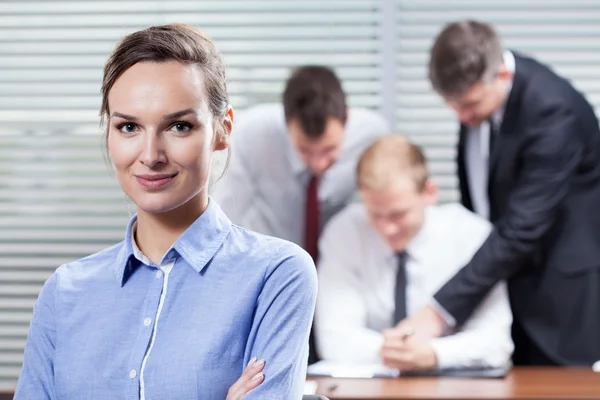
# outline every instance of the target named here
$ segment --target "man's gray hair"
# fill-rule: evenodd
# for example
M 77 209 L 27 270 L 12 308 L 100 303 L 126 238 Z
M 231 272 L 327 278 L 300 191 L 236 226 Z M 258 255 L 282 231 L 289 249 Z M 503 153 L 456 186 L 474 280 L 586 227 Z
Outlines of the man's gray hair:
M 460 96 L 467 92 L 478 81 L 489 81 L 495 77 L 503 60 L 503 52 L 500 40 L 493 28 L 489 24 L 468 20 L 447 24 L 438 35 L 435 40 L 430 53 L 429 68 L 429 78 L 434 90 L 444 96 L 451 97 Z

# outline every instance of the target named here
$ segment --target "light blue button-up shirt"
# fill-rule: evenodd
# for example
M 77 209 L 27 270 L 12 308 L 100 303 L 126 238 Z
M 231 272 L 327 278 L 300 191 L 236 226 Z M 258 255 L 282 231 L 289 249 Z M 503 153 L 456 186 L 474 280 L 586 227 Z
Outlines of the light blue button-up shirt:
M 315 267 L 309 255 L 293 243 L 253 233 L 232 224 L 212 198 L 208 208 L 184 233 L 167 253 L 159 266 L 144 263 L 135 257 L 132 233 L 135 217 L 130 221 L 124 241 L 99 253 L 60 267 L 46 282 L 36 304 L 25 351 L 23 368 L 18 384 L 15 399 L 87 399 L 140 399 L 140 382 L 142 378 L 145 399 L 225 399 L 229 388 L 239 377 L 252 356 L 266 361 L 264 382 L 244 399 L 300 399 L 303 391 L 308 351 L 308 338 L 314 310 L 317 286 Z M 172 269 L 166 274 L 158 268 L 174 261 Z

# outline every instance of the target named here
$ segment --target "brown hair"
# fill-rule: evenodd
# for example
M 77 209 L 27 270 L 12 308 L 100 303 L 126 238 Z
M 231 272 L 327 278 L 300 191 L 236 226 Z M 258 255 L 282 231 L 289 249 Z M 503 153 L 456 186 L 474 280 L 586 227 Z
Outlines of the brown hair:
M 364 151 L 359 160 L 357 167 L 357 180 L 359 189 L 381 190 L 389 186 L 391 180 L 396 178 L 402 174 L 409 174 L 416 184 L 418 190 L 422 190 L 429 176 L 426 158 L 420 147 L 412 143 L 404 136 L 400 134 L 393 134 L 395 135 L 384 136 L 376 140 Z
M 287 81 L 283 96 L 283 102 L 286 121 L 297 119 L 303 132 L 310 138 L 317 139 L 324 133 L 328 118 L 332 117 L 346 123 L 346 97 L 340 81 L 332 69 L 322 66 L 304 66 L 296 69 Z
M 188 65 L 196 65 L 203 73 L 205 85 L 208 96 L 209 107 L 214 117 L 221 118 L 226 115 L 229 104 L 226 82 L 226 69 L 222 57 L 211 39 L 195 28 L 181 24 L 168 24 L 170 25 L 155 26 L 129 34 L 120 41 L 108 59 L 105 65 L 101 91 L 102 95 L 102 101 L 100 113 L 102 123 L 111 116 L 108 101 L 109 93 L 117 79 L 128 69 L 139 62 L 159 62 L 175 61 Z M 105 133 L 107 140 L 108 128 Z
M 499 38 L 491 25 L 475 21 L 467 20 L 446 25 L 436 38 L 430 52 L 429 69 L 429 78 L 434 90 L 446 96 L 460 96 L 467 92 L 477 81 L 488 81 L 494 77 L 503 61 L 502 46 Z

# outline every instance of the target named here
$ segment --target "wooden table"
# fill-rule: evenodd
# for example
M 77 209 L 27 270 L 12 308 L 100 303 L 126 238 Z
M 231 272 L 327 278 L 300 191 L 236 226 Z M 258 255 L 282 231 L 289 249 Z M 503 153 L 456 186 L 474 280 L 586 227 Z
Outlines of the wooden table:
M 318 393 L 332 400 L 398 400 L 471 399 L 538 399 L 551 400 L 600 399 L 600 373 L 594 373 L 590 368 L 553 368 L 515 367 L 505 379 L 472 379 L 456 378 L 410 377 L 394 379 L 358 379 L 310 378 L 318 382 Z
M 591 369 L 569 368 L 532 368 L 516 367 L 505 379 L 482 379 L 436 378 L 431 377 L 423 378 L 375 379 L 346 379 L 322 378 L 310 379 L 318 382 L 318 393 L 327 397 L 331 400 L 428 400 L 451 399 L 534 399 L 555 400 L 600 399 L 600 373 L 593 373 Z M 0 384 L 0 400 L 11 399 L 14 389 L 13 385 L 4 385 Z M 333 385 L 337 385 L 334 390 L 327 390 Z

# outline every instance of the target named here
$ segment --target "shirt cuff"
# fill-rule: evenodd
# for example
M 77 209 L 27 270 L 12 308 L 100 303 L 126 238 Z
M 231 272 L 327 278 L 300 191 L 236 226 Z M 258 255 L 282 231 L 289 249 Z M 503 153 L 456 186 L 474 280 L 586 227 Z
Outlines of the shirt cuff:
M 446 328 L 454 328 L 456 325 L 456 321 L 454 317 L 449 313 L 438 303 L 436 299 L 432 297 L 431 302 L 430 304 L 435 311 L 441 316 L 444 321 L 446 325 Z
M 454 344 L 442 337 L 433 339 L 429 343 L 436 355 L 437 361 L 437 369 L 442 370 L 457 367 L 457 361 L 460 357 L 462 348 L 461 350 L 460 346 L 455 346 Z

